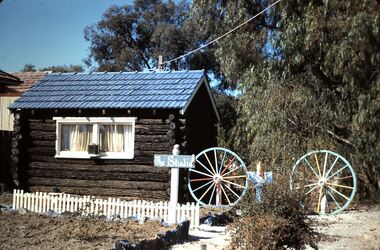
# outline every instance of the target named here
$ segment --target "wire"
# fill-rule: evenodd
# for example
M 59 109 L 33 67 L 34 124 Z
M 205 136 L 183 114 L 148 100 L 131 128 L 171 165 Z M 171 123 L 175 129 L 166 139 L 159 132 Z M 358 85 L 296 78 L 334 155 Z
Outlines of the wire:
M 277 4 L 283 0 L 277 0 L 277 1 L 271 4 L 267 7 L 258 13 L 254 16 L 237 26 L 224 34 L 201 46 L 195 49 L 184 54 L 173 59 L 162 62 L 159 66 L 163 66 L 164 65 L 182 58 L 184 58 L 198 51 L 203 49 L 203 48 L 207 47 L 213 43 L 214 43 L 228 35 L 241 27 L 254 19 L 263 13 Z

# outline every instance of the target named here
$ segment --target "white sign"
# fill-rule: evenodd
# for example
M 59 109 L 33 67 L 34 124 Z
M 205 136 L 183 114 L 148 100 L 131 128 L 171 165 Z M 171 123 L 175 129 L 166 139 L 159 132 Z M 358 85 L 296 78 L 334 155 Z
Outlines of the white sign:
M 154 155 L 154 166 L 157 167 L 180 168 L 194 168 L 195 159 L 195 155 Z

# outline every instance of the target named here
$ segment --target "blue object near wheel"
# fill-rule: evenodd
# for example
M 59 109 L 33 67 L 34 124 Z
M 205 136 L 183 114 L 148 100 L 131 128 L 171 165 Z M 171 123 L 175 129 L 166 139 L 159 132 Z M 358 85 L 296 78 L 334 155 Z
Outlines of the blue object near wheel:
M 290 179 L 290 188 L 293 190 L 301 189 L 305 193 L 308 207 L 313 210 L 318 214 L 336 214 L 341 212 L 349 206 L 355 195 L 357 182 L 355 173 L 350 163 L 342 156 L 334 152 L 327 150 L 318 150 L 307 153 L 298 160 L 293 167 Z
M 200 152 L 196 157 L 195 168 L 189 169 L 188 178 L 188 188 L 193 198 L 203 206 L 216 207 L 229 207 L 235 205 L 245 194 L 248 188 L 248 183 L 247 172 L 245 164 L 237 154 L 228 149 L 217 147 L 213 147 Z

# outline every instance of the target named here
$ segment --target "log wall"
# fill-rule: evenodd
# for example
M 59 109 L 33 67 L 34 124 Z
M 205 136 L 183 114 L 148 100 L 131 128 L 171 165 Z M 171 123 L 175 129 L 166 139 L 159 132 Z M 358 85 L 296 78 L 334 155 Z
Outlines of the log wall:
M 52 115 L 48 117 L 42 114 L 27 114 L 28 118 L 22 130 L 24 138 L 27 138 L 25 148 L 26 153 L 24 166 L 22 167 L 28 189 L 33 192 L 40 191 L 49 192 L 56 191 L 76 194 L 106 196 L 116 196 L 129 199 L 162 200 L 168 200 L 170 192 L 170 173 L 168 168 L 154 168 L 153 163 L 153 154 L 170 154 L 172 148 L 169 142 L 168 133 L 170 126 L 167 122 L 168 114 L 160 117 L 144 117 L 139 119 L 138 115 L 127 115 L 137 117 L 135 129 L 135 158 L 130 160 L 113 159 L 84 159 L 54 158 L 55 152 L 56 125 Z M 87 114 L 81 114 L 85 116 L 92 116 Z M 66 116 L 62 114 L 55 116 Z

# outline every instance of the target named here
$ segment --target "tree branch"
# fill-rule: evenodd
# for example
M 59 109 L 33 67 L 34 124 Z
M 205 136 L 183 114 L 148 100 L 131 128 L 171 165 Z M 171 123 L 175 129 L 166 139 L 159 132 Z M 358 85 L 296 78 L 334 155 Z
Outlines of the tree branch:
M 352 142 L 336 134 L 330 130 L 324 128 L 320 126 L 318 126 L 318 127 L 332 136 L 338 140 L 347 144 L 355 148 L 355 147 Z

